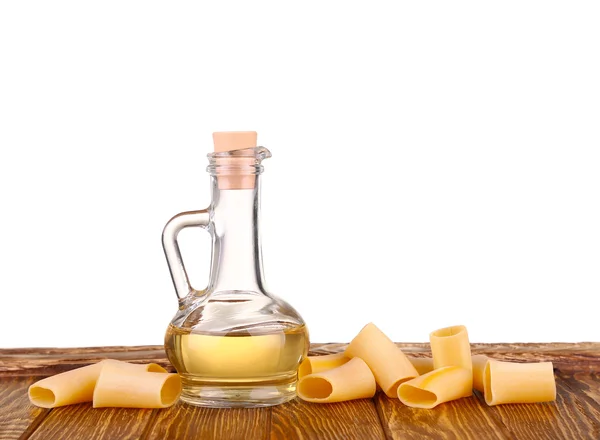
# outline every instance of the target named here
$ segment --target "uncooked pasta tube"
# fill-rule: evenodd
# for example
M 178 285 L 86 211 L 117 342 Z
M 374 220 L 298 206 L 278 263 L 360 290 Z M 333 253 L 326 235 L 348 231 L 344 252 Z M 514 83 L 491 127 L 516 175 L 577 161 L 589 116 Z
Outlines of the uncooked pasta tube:
M 461 367 L 452 366 L 440 368 L 401 384 L 398 388 L 398 397 L 402 403 L 410 407 L 431 409 L 442 403 L 472 395 L 472 374 L 470 370 Z
M 484 392 L 485 400 L 488 405 L 493 405 L 509 403 L 529 403 L 553 401 L 556 399 L 556 386 L 552 362 L 528 363 L 515 363 L 490 360 L 485 364 L 484 375 Z
M 486 364 L 489 359 L 486 355 L 472 355 L 473 381 L 473 388 L 483 393 L 484 391 L 484 371 Z
M 118 366 L 123 369 L 134 372 L 148 372 L 167 373 L 167 370 L 161 366 L 155 363 L 141 364 L 135 364 L 117 360 L 111 359 L 107 359 L 100 362 L 105 365 L 109 363 Z
M 346 363 L 333 369 L 305 376 L 299 381 L 297 391 L 300 398 L 309 402 L 324 403 L 337 402 L 355 399 L 374 397 L 376 390 L 376 384 L 374 376 L 367 364 L 361 359 L 355 357 Z
M 177 374 L 147 372 L 133 370 L 114 363 L 107 363 L 102 368 L 93 393 L 93 407 L 159 408 L 163 408 L 173 405 L 177 400 L 181 392 L 181 380 Z
M 460 325 L 440 329 L 435 331 L 430 334 L 430 341 L 432 353 L 434 370 L 446 366 L 458 366 L 472 371 L 472 365 L 470 347 L 467 330 L 465 326 Z
M 351 358 L 358 357 L 364 360 L 373 373 L 377 382 L 388 397 L 397 397 L 397 388 L 400 383 L 418 376 L 418 372 L 401 350 L 382 332 L 372 323 L 368 323 L 351 342 L 345 352 L 347 356 Z
M 414 367 L 417 371 L 419 375 L 422 375 L 433 371 L 433 358 L 422 358 L 408 357 L 409 360 Z
M 95 364 L 65 372 L 60 374 L 43 379 L 33 384 L 29 388 L 28 393 L 31 403 L 40 407 L 51 408 L 72 404 L 91 401 L 94 388 L 102 367 L 103 361 Z
M 33 384 L 29 387 L 28 394 L 31 403 L 38 406 L 46 408 L 52 408 L 66 405 L 92 401 L 94 389 L 98 378 L 103 367 L 108 364 L 118 364 L 123 368 L 131 371 L 142 372 L 150 371 L 159 372 L 167 372 L 164 368 L 154 363 L 146 364 L 131 364 L 115 360 L 103 360 L 101 362 L 62 373 L 41 380 Z
M 349 358 L 343 353 L 332 354 L 319 356 L 308 356 L 301 364 L 298 371 L 298 379 L 300 379 L 306 375 L 326 371 L 338 367 L 349 361 Z

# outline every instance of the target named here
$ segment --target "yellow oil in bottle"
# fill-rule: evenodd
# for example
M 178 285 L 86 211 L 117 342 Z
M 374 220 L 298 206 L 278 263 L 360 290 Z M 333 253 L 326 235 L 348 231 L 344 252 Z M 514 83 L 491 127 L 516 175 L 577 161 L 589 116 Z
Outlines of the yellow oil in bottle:
M 223 406 L 272 405 L 289 400 L 295 396 L 298 366 L 308 352 L 308 332 L 304 325 L 290 328 L 271 333 L 218 335 L 197 333 L 170 325 L 165 336 L 165 345 L 168 357 L 181 376 L 183 385 L 182 400 L 195 404 L 218 406 L 221 401 Z

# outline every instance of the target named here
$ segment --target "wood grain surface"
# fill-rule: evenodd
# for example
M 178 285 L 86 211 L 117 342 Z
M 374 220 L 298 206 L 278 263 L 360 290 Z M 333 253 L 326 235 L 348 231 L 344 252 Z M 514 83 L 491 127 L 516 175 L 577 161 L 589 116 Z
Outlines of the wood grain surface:
M 417 440 L 436 439 L 503 439 L 508 438 L 508 432 L 499 421 L 489 414 L 487 405 L 472 397 L 449 402 L 430 410 L 411 408 L 404 405 L 397 399 L 388 398 L 385 394 L 379 392 L 375 400 L 381 419 L 386 430 L 386 437 L 392 439 L 413 439 Z
M 0 440 L 18 438 L 22 435 L 26 437 L 35 430 L 40 423 L 48 414 L 51 410 L 39 408 L 30 404 L 27 394 L 27 390 L 29 386 L 42 377 L 0 377 Z
M 234 440 L 263 439 L 267 437 L 269 428 L 269 420 L 270 413 L 269 409 L 253 409 L 233 408 L 229 409 L 201 408 L 180 403 L 172 407 L 158 412 L 157 417 L 151 425 L 146 438 L 159 440 L 166 439 L 230 439 Z
M 472 344 L 472 353 L 482 353 L 498 359 L 517 361 L 554 361 L 558 395 L 556 403 L 488 406 L 478 391 L 471 397 L 443 404 L 432 410 L 412 409 L 380 393 L 373 398 L 334 404 L 319 405 L 296 400 L 275 407 L 255 409 L 212 409 L 195 407 L 180 403 L 169 409 L 159 410 L 118 409 L 112 408 L 92 409 L 90 404 L 82 404 L 48 410 L 34 407 L 29 403 L 26 392 L 30 384 L 42 377 L 86 365 L 109 357 L 139 363 L 156 362 L 171 370 L 162 347 L 108 347 L 73 349 L 0 349 L 0 440 L 15 439 L 154 439 L 244 439 L 282 439 L 463 439 L 467 440 L 508 439 L 553 439 L 600 440 L 600 343 L 575 344 Z M 398 344 L 408 356 L 430 357 L 429 344 Z M 342 351 L 347 344 L 312 344 L 310 354 L 327 354 Z
M 52 409 L 51 413 L 42 421 L 29 439 L 36 440 L 90 439 L 110 440 L 115 439 L 131 440 L 140 438 L 152 416 L 152 410 L 142 409 L 116 408 L 102 408 L 92 409 L 91 402 Z
M 372 399 L 363 399 L 324 405 L 306 402 L 297 399 L 287 404 L 277 406 L 272 408 L 270 439 L 276 440 L 315 439 L 333 440 L 342 439 L 355 440 L 372 439 L 385 439 L 384 432 Z
M 581 372 L 566 372 L 558 370 L 557 374 L 564 381 L 576 392 L 580 395 L 584 395 L 593 400 L 595 403 L 600 405 L 600 372 L 591 373 Z
M 489 412 L 506 427 L 510 434 L 510 438 L 529 438 L 554 440 L 559 439 L 600 439 L 600 426 L 598 420 L 594 415 L 600 408 L 596 408 L 590 411 L 589 406 L 557 376 L 557 402 L 534 404 L 499 405 L 487 408 Z M 476 393 L 481 402 L 484 402 L 484 397 Z

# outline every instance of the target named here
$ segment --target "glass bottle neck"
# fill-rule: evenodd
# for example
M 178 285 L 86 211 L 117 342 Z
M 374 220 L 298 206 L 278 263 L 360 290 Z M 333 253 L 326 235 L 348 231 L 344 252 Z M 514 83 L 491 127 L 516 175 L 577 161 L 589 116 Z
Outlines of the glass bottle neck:
M 210 276 L 207 292 L 239 291 L 264 292 L 264 284 L 259 226 L 260 204 L 260 182 L 259 175 L 255 175 L 255 183 L 252 188 L 242 189 L 229 189 L 219 188 L 217 176 L 211 177 L 212 189 L 211 220 L 211 231 L 213 243 Z

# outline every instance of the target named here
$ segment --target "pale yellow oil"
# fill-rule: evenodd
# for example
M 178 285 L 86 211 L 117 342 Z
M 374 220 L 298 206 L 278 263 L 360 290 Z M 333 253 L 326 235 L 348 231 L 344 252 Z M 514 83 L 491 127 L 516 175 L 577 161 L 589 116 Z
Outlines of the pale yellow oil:
M 277 393 L 282 393 L 282 397 L 294 394 L 299 364 L 307 354 L 308 346 L 308 334 L 305 326 L 299 326 L 276 332 L 253 335 L 248 334 L 220 335 L 205 334 L 182 330 L 170 325 L 164 338 L 168 358 L 182 377 L 184 392 L 181 398 L 192 403 L 202 404 L 194 401 L 205 399 L 208 392 L 213 396 L 229 390 L 233 393 L 223 397 L 230 400 L 235 400 L 235 395 L 253 395 L 258 397 L 262 391 L 268 399 L 278 400 Z

